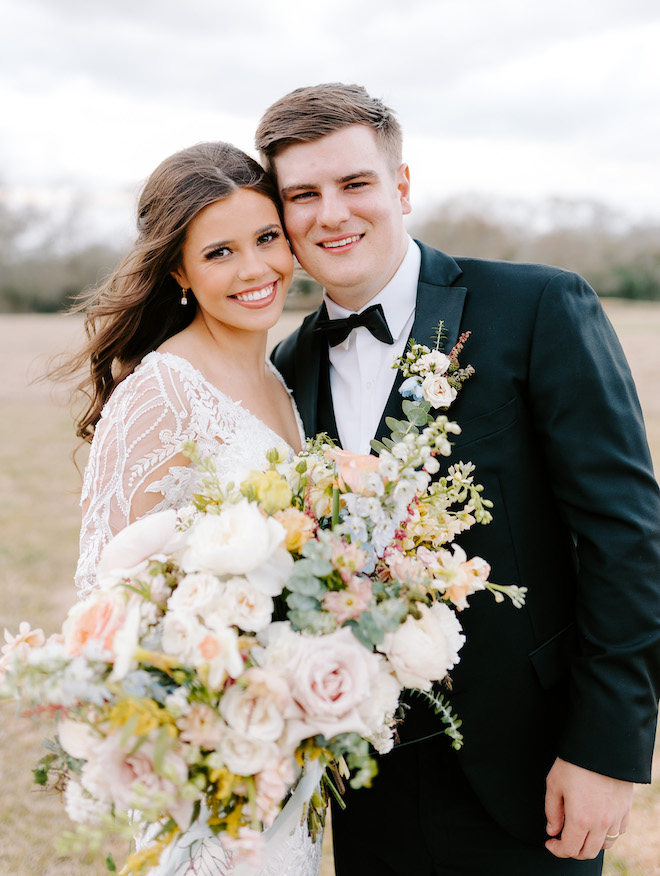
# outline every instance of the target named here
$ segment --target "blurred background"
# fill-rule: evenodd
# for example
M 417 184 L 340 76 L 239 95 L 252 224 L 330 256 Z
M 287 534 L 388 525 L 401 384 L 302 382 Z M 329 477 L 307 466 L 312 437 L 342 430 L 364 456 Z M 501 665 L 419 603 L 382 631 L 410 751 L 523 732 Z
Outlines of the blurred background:
M 396 110 L 405 132 L 404 158 L 411 167 L 414 211 L 409 218 L 410 231 L 450 253 L 559 263 L 582 272 L 603 295 L 643 299 L 660 298 L 660 4 L 655 0 L 338 0 L 329 5 L 298 0 L 228 2 L 217 0 L 0 0 L 0 311 L 57 311 L 68 297 L 106 273 L 132 238 L 134 205 L 141 182 L 162 159 L 178 149 L 205 139 L 227 139 L 253 154 L 253 131 L 267 105 L 297 86 L 337 80 L 360 83 Z
M 55 632 L 75 598 L 73 583 L 79 524 L 80 473 L 70 459 L 76 443 L 64 389 L 33 380 L 45 371 L 48 355 L 74 349 L 82 340 L 82 318 L 61 315 L 73 297 L 108 273 L 132 239 L 137 193 L 146 177 L 167 154 L 202 140 L 227 139 L 254 155 L 253 132 L 264 109 L 295 87 L 327 81 L 358 82 L 395 109 L 404 129 L 404 159 L 411 167 L 414 212 L 407 220 L 411 233 L 452 254 L 547 262 L 571 268 L 586 276 L 600 295 L 620 337 L 640 393 L 656 467 L 660 465 L 660 3 L 656 0 L 336 0 L 332 2 L 241 0 L 0 0 L 0 545 L 0 627 L 15 631 L 22 620 Z M 69 825 L 57 798 L 35 790 L 30 772 L 49 728 L 21 719 L 9 703 L 0 712 L 0 876 L 85 876 L 105 873 L 107 846 L 83 855 L 57 854 L 56 837 Z M 607 856 L 606 876 L 660 876 L 660 751 L 653 785 L 637 788 L 631 828 Z M 290 332 L 318 295 L 318 288 L 303 275 L 298 276 L 287 313 L 273 331 L 272 342 Z M 331 847 L 324 855 L 323 876 L 333 876 Z M 118 863 L 127 850 L 110 845 Z M 86 455 L 83 448 L 76 459 L 82 469 Z

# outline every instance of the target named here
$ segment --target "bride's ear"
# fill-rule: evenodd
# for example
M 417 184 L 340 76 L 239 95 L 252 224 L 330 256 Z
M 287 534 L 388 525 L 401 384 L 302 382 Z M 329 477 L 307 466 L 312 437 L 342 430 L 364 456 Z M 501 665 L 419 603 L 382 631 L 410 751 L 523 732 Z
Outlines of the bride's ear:
M 185 273 L 181 267 L 178 267 L 174 270 L 170 271 L 171 275 L 179 285 L 183 288 L 189 288 L 189 284 L 187 281 Z

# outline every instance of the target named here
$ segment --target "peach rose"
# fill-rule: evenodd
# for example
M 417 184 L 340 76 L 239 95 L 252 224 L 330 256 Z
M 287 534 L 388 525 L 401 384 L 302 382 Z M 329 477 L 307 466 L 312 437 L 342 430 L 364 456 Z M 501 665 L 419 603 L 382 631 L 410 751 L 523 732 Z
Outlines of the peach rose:
M 332 459 L 337 465 L 340 490 L 347 487 L 353 492 L 358 492 L 368 495 L 374 495 L 373 489 L 371 491 L 368 475 L 379 472 L 379 457 L 369 454 L 358 454 L 332 447 L 327 453 L 328 458 Z
M 299 553 L 306 542 L 314 536 L 316 525 L 314 521 L 306 514 L 293 507 L 276 512 L 273 516 L 284 528 L 286 532 L 285 544 L 287 549 L 293 553 Z
M 73 606 L 70 610 L 62 628 L 65 649 L 71 656 L 80 656 L 88 645 L 95 645 L 111 658 L 114 654 L 114 640 L 117 633 L 124 623 L 126 616 L 126 602 L 124 596 L 117 591 L 95 591 L 90 598 Z

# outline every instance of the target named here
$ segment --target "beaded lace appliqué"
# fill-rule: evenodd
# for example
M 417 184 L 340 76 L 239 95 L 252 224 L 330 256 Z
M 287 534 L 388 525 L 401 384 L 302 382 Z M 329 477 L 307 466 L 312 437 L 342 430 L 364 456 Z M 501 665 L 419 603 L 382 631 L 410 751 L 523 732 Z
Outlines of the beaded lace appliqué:
M 152 352 L 116 389 L 105 407 L 97 425 L 84 478 L 81 500 L 84 509 L 76 583 L 82 597 L 95 585 L 94 572 L 103 544 L 130 522 L 130 510 L 136 496 L 145 493 L 161 494 L 162 498 L 148 513 L 183 506 L 188 503 L 195 487 L 197 473 L 185 464 L 177 465 L 183 442 L 189 439 L 196 441 L 203 455 L 215 455 L 219 474 L 228 481 L 243 478 L 251 469 L 267 467 L 265 453 L 272 447 L 286 445 L 285 441 L 239 403 L 222 393 L 186 360 L 172 354 Z M 303 440 L 302 425 L 296 411 L 297 423 Z

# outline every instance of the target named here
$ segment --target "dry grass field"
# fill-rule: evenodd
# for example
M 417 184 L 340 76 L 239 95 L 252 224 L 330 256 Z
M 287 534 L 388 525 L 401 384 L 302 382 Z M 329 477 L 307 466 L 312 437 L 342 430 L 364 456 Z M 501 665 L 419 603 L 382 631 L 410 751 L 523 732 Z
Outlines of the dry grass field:
M 62 392 L 47 384 L 29 382 L 43 370 L 48 354 L 75 348 L 81 336 L 81 320 L 67 317 L 0 316 L 0 541 L 0 628 L 16 629 L 20 620 L 27 619 L 50 632 L 59 627 L 67 605 L 75 598 L 72 581 L 77 551 L 79 475 L 70 456 L 75 445 L 67 407 L 62 405 Z M 69 825 L 56 798 L 33 789 L 30 766 L 40 757 L 41 730 L 16 717 L 10 704 L 0 709 L 0 876 L 100 876 L 105 872 L 104 853 L 85 857 L 58 857 L 54 850 L 55 837 Z M 621 339 L 635 376 L 645 414 L 657 471 L 660 464 L 660 305 L 607 302 L 606 307 Z M 660 755 L 654 785 L 637 788 L 632 826 L 608 856 L 607 875 L 660 876 Z M 300 320 L 300 314 L 288 312 L 273 334 L 273 340 L 284 335 Z M 330 848 L 324 856 L 323 876 L 334 874 Z M 111 847 L 119 861 L 126 849 Z M 84 465 L 85 453 L 79 453 L 78 463 Z

